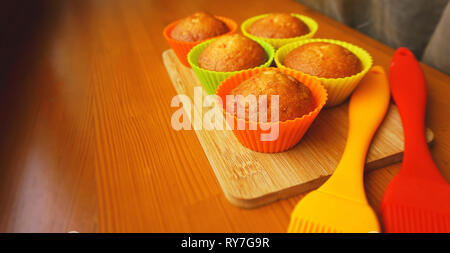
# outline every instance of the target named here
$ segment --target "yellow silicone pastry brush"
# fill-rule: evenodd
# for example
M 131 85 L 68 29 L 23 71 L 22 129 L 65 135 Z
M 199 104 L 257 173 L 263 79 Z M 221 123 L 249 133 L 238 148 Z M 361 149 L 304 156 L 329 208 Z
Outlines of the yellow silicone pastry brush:
M 305 196 L 296 206 L 291 216 L 288 232 L 342 232 L 347 233 L 370 232 L 379 232 L 380 228 L 376 214 L 367 202 L 364 189 L 363 178 L 365 158 L 373 136 L 381 123 L 388 109 L 390 96 L 389 86 L 385 72 L 380 66 L 374 66 L 358 86 L 350 99 L 349 108 L 349 127 L 346 145 L 341 159 L 333 175 L 318 189 Z

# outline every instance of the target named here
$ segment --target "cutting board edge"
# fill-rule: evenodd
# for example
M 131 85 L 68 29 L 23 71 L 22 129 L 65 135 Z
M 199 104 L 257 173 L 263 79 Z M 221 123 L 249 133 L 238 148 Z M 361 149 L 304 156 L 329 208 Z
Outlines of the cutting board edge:
M 304 184 L 296 185 L 283 189 L 279 191 L 263 195 L 253 198 L 244 198 L 236 197 L 222 189 L 227 200 L 233 205 L 238 207 L 247 209 L 251 209 L 266 205 L 275 202 L 279 200 L 285 199 L 313 190 L 317 188 L 325 182 L 330 176 L 322 176 Z
M 248 198 L 233 196 L 233 194 L 226 191 L 227 187 L 223 186 L 221 180 L 217 178 L 220 183 L 225 196 L 228 201 L 232 204 L 238 207 L 247 209 L 251 209 L 259 207 L 280 200 L 285 199 L 314 190 L 320 187 L 331 175 L 325 175 L 308 182 L 304 184 L 291 186 L 292 187 L 285 188 L 278 191 L 265 194 Z M 390 165 L 392 165 L 401 162 L 402 158 L 402 153 L 399 153 L 366 164 L 365 173 Z M 216 170 L 212 165 L 213 170 L 217 177 Z

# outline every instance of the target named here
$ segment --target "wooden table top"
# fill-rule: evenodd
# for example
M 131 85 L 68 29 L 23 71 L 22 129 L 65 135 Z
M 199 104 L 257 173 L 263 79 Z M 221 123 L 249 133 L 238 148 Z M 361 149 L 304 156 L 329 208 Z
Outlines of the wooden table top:
M 169 47 L 162 36 L 162 29 L 172 21 L 200 10 L 231 18 L 239 23 L 251 16 L 275 11 L 300 13 L 314 18 L 319 24 L 318 37 L 340 39 L 359 45 L 371 53 L 376 64 L 388 67 L 393 49 L 305 7 L 293 1 L 252 0 L 248 1 L 54 1 L 43 13 L 44 19 L 32 29 L 32 39 L 16 54 L 7 71 L 0 90 L 0 129 L 2 136 L 0 143 L 0 232 L 65 232 L 73 230 L 81 232 L 285 232 L 292 209 L 302 196 L 293 197 L 260 208 L 248 210 L 235 207 L 226 200 L 194 132 L 173 130 L 169 121 L 176 108 L 170 108 L 170 101 L 176 93 L 162 63 L 161 53 Z M 450 126 L 450 77 L 430 67 L 423 65 L 428 86 L 427 126 L 433 130 L 436 138 L 432 151 L 435 161 L 446 178 L 450 180 Z M 400 168 L 400 163 L 366 174 L 365 181 L 368 198 L 373 207 L 378 209 L 383 190 Z

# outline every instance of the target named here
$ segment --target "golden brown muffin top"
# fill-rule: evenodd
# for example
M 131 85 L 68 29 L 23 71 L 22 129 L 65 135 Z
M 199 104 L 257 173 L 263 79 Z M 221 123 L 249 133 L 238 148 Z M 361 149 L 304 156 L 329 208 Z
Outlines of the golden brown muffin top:
M 362 71 L 362 64 L 359 58 L 349 50 L 339 45 L 325 42 L 313 42 L 302 45 L 291 51 L 285 58 L 283 63 L 286 67 L 294 69 L 310 75 L 327 78 L 341 78 L 354 75 Z
M 259 122 L 271 122 L 271 95 L 278 95 L 279 105 L 279 121 L 293 120 L 294 119 L 309 113 L 316 107 L 314 99 L 309 88 L 291 76 L 271 70 L 268 70 L 257 74 L 244 81 L 232 90 L 229 94 L 235 96 L 240 95 L 244 97 L 244 98 L 251 94 L 258 97 L 260 95 L 267 95 L 267 119 L 265 120 L 258 119 Z M 249 121 L 249 113 L 258 113 L 259 106 L 256 107 L 256 111 L 247 103 L 245 99 L 238 99 L 234 111 L 228 111 L 237 117 L 237 108 L 240 106 L 245 108 L 245 119 Z M 232 107 L 228 104 L 234 101 L 227 100 L 227 109 Z M 261 99 L 257 101 L 261 104 Z
M 213 71 L 224 72 L 228 72 L 247 69 L 259 66 L 265 63 L 267 59 L 266 53 L 262 46 L 250 39 L 240 34 L 235 34 L 233 35 L 227 35 L 220 37 L 207 46 L 200 55 L 198 60 L 198 64 L 201 68 Z
M 277 13 L 275 14 L 270 14 L 262 18 L 257 20 L 251 24 L 247 30 L 251 34 L 259 37 L 270 38 L 290 38 L 304 35 L 310 32 L 309 27 L 301 20 L 287 13 Z
M 204 12 L 197 12 L 190 16 L 183 19 L 175 26 L 171 32 L 170 36 L 174 39 L 180 41 L 190 42 L 194 42 L 203 40 L 221 35 L 226 33 L 230 30 L 225 23 L 212 15 L 208 13 Z

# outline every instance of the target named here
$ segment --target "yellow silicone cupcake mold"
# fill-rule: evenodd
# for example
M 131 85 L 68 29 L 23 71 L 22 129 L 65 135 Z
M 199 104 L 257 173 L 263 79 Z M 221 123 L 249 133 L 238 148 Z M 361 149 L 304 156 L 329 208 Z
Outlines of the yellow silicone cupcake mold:
M 286 45 L 278 49 L 275 55 L 275 62 L 278 67 L 284 69 L 290 69 L 283 65 L 284 59 L 292 50 L 302 45 L 313 42 L 326 42 L 339 45 L 349 50 L 357 56 L 361 60 L 363 67 L 362 71 L 352 76 L 341 78 L 329 78 L 315 77 L 321 82 L 328 92 L 328 99 L 326 107 L 330 107 L 338 105 L 344 102 L 350 95 L 357 86 L 360 80 L 362 79 L 372 66 L 373 62 L 372 58 L 368 52 L 359 47 L 346 42 L 328 39 L 310 39 L 294 42 Z
M 262 40 L 269 43 L 276 49 L 277 49 L 287 44 L 301 40 L 312 38 L 318 29 L 318 25 L 313 19 L 299 14 L 291 13 L 291 15 L 303 21 L 309 28 L 310 32 L 307 34 L 301 36 L 289 38 L 280 38 L 282 39 L 274 38 L 269 38 L 259 37 L 248 33 L 247 31 L 251 24 L 257 20 L 271 14 L 265 14 L 253 17 L 246 20 L 242 23 L 241 28 L 242 33 L 249 38 Z

